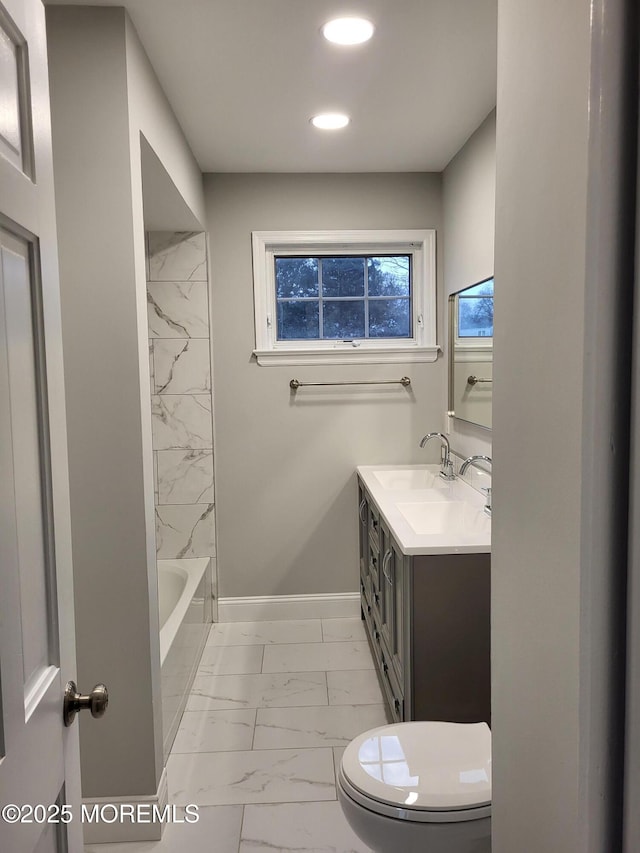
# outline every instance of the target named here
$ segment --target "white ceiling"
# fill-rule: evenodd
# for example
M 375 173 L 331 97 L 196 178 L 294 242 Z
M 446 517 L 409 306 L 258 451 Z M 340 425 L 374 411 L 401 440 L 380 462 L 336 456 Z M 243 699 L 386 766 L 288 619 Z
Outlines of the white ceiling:
M 320 172 L 441 171 L 496 104 L 496 0 L 94 0 L 46 0 L 47 4 L 126 6 L 158 77 L 203 172 Z M 374 21 L 377 30 L 369 44 L 348 48 L 329 44 L 319 32 L 326 20 L 344 14 L 360 14 Z M 310 116 L 324 111 L 346 111 L 353 121 L 344 131 L 320 132 L 309 124 Z

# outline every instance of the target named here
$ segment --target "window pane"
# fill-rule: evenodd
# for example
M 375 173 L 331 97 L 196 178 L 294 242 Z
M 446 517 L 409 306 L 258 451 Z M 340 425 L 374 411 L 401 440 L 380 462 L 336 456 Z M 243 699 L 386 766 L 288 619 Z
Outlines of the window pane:
M 297 298 L 318 296 L 318 258 L 275 257 L 276 285 L 276 298 Z
M 381 256 L 368 258 L 369 296 L 410 296 L 410 256 Z
M 331 301 L 323 301 L 323 334 L 325 338 L 346 340 L 365 337 L 365 312 L 363 299 L 337 302 Z
M 493 333 L 493 296 L 467 298 L 466 296 L 459 298 L 458 331 L 459 337 L 491 337 Z
M 319 304 L 317 300 L 309 302 L 279 302 L 278 307 L 277 336 L 278 340 L 319 339 Z
M 369 337 L 407 338 L 411 336 L 410 309 L 410 299 L 384 299 L 369 302 Z
M 322 258 L 323 297 L 335 297 L 364 296 L 364 268 L 365 258 L 361 257 L 350 258 L 346 257 L 339 257 L 335 258 Z

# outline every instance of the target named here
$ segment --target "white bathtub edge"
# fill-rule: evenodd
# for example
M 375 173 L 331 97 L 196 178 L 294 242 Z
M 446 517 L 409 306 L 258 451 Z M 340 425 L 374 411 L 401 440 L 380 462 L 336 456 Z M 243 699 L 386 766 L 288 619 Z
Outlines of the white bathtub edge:
M 160 631 L 160 654 L 161 666 L 165 662 L 167 655 L 179 628 L 183 620 L 197 588 L 210 561 L 209 557 L 178 560 L 157 560 L 158 572 L 164 567 L 177 566 L 187 572 L 189 576 L 185 587 L 176 606 Z

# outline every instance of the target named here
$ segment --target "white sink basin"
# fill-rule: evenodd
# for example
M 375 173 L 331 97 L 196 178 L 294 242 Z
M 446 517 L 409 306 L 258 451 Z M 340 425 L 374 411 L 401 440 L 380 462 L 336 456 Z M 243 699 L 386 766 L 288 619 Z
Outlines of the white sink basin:
M 487 514 L 480 508 L 463 501 L 439 501 L 398 503 L 397 508 L 415 532 L 421 535 L 437 535 L 468 536 L 490 532 L 490 520 Z
M 404 469 L 384 469 L 373 471 L 373 475 L 386 490 L 411 490 L 420 489 L 422 490 L 432 488 L 440 482 L 444 482 L 430 471 L 423 469 L 408 468 Z
M 464 553 L 491 553 L 491 518 L 484 512 L 482 495 L 461 478 L 449 482 L 440 477 L 438 464 L 401 464 L 360 466 L 357 470 L 359 478 L 368 491 L 368 496 L 403 552 L 408 555 L 418 555 Z

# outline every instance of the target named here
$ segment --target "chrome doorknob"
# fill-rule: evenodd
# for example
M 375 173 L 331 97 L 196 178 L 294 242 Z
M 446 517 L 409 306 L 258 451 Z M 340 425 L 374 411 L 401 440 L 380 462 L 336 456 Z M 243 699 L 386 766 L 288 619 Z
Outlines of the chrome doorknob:
M 66 686 L 64 695 L 63 710 L 63 715 L 64 725 L 68 727 L 72 724 L 77 713 L 82 710 L 86 709 L 90 710 L 91 714 L 95 719 L 103 716 L 107 708 L 109 699 L 107 687 L 103 684 L 99 684 L 94 687 L 90 694 L 84 696 L 78 692 L 75 682 L 69 681 Z

